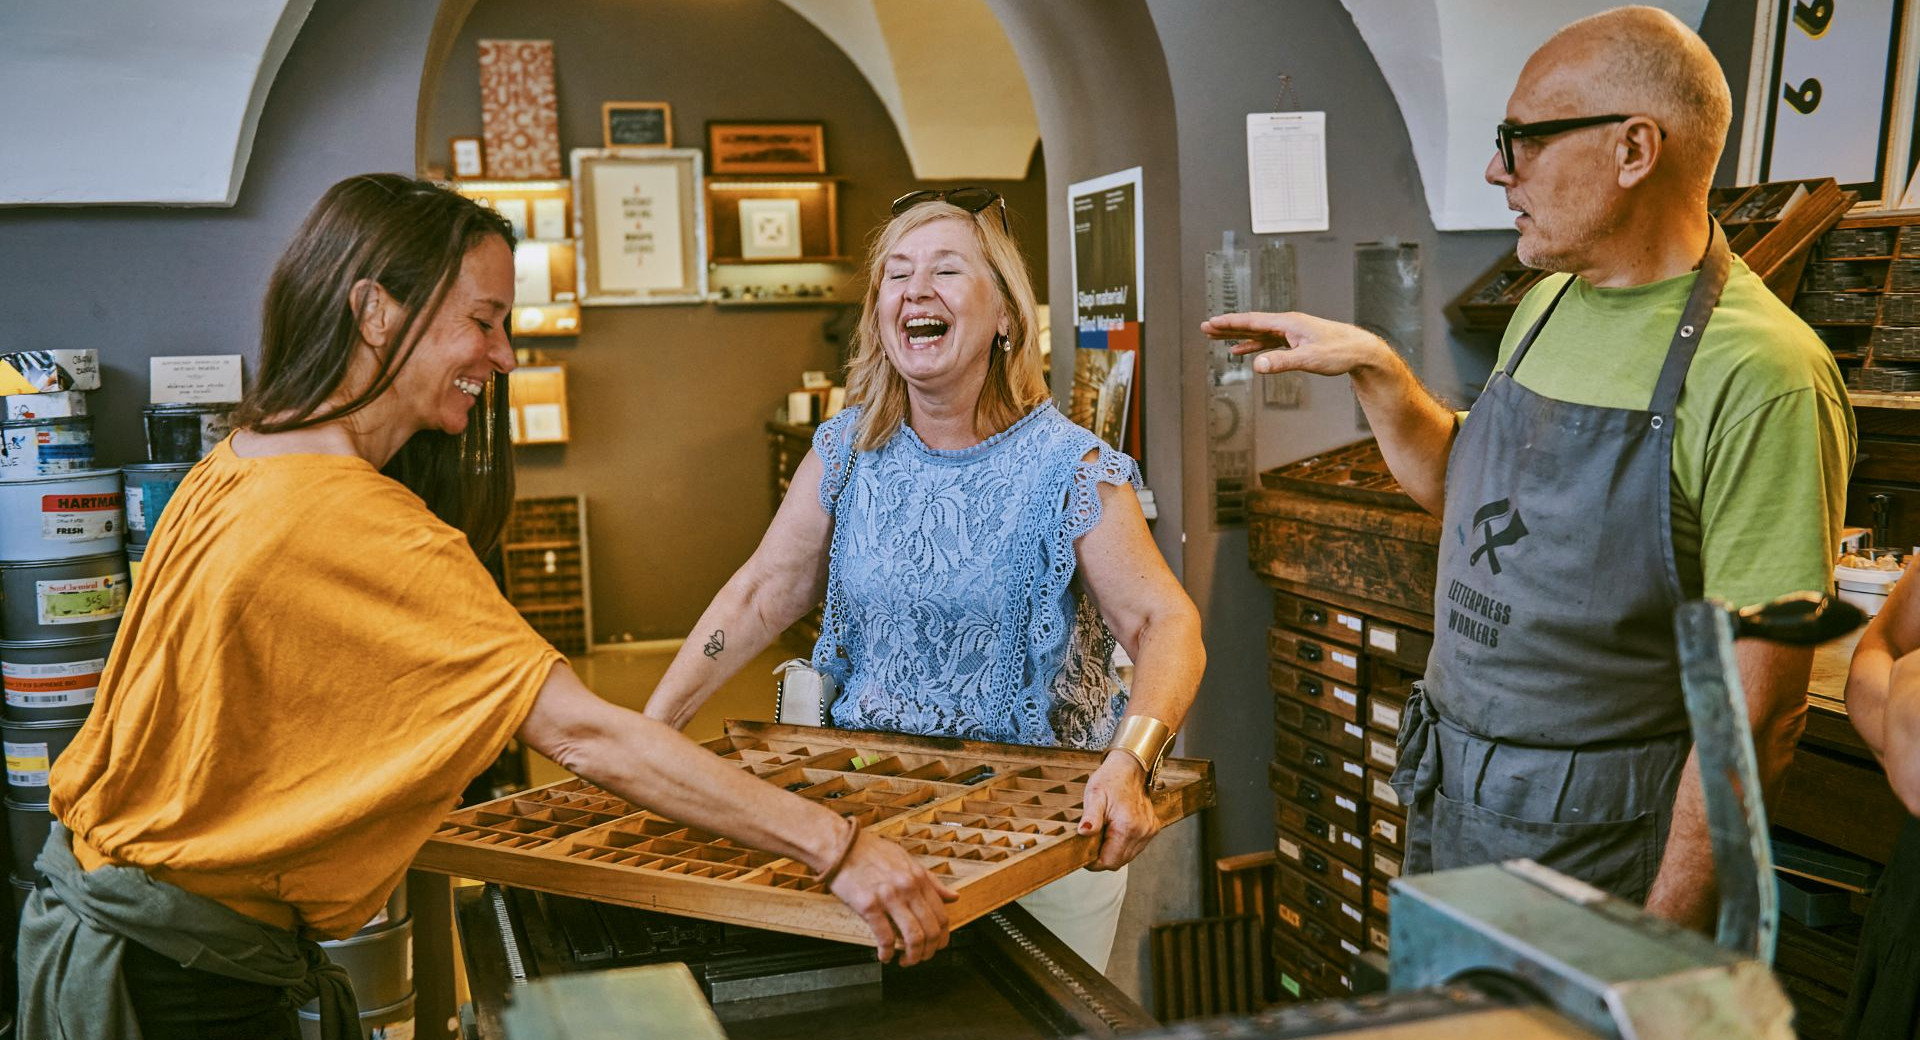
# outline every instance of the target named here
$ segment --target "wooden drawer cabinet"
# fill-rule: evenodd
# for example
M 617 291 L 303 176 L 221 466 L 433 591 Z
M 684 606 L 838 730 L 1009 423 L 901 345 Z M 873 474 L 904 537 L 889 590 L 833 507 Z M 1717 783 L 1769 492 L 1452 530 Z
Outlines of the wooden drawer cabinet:
M 1390 774 L 1397 768 L 1397 758 L 1398 752 L 1396 739 L 1385 735 L 1375 730 L 1370 730 L 1365 734 L 1366 748 L 1365 759 L 1369 768 L 1378 769 Z
M 1275 908 L 1278 921 L 1276 931 L 1283 940 L 1298 943 L 1336 964 L 1346 964 L 1364 951 L 1364 944 L 1348 936 L 1310 913 L 1302 902 L 1276 894 Z
M 1349 793 L 1306 778 L 1276 763 L 1269 765 L 1270 785 L 1275 793 L 1340 826 L 1354 832 L 1364 831 L 1366 824 L 1366 806 L 1360 795 Z
M 1354 648 L 1362 646 L 1366 619 L 1360 614 L 1284 592 L 1275 592 L 1274 624 Z
M 1296 870 L 1309 879 L 1325 886 L 1346 899 L 1358 902 L 1365 897 L 1365 881 L 1361 868 L 1331 855 L 1314 844 L 1293 838 L 1281 832 L 1276 843 L 1279 864 Z
M 1281 977 L 1280 984 L 1284 994 L 1295 999 L 1326 999 L 1351 993 L 1352 985 L 1349 974 L 1331 959 L 1297 941 L 1276 934 L 1273 938 L 1275 961 Z
M 1353 684 L 1311 673 L 1289 665 L 1275 662 L 1269 665 L 1270 685 L 1276 694 L 1288 696 L 1343 720 L 1358 723 L 1365 722 L 1363 696 Z
M 1285 696 L 1276 695 L 1274 699 L 1277 730 L 1291 730 L 1352 757 L 1365 755 L 1365 731 L 1356 723 L 1340 719 L 1326 712 Z
M 1434 640 L 1430 634 L 1411 627 L 1369 620 L 1365 631 L 1365 649 L 1369 656 L 1377 657 L 1402 669 L 1415 673 L 1424 673 Z
M 1377 685 L 1369 692 L 1366 726 L 1393 739 L 1398 736 L 1411 687 L 1402 686 L 1384 687 Z
M 1341 898 L 1325 887 L 1292 870 L 1282 867 L 1276 873 L 1276 892 L 1279 899 L 1290 902 L 1301 909 L 1303 916 L 1317 921 L 1356 942 L 1365 940 L 1364 926 L 1365 914 L 1358 903 Z
M 1314 847 L 1356 867 L 1367 867 L 1367 842 L 1362 834 L 1339 826 L 1286 798 L 1276 798 L 1276 831 L 1281 840 L 1296 840 L 1304 847 Z
M 1347 755 L 1303 737 L 1289 730 L 1276 727 L 1275 762 L 1300 774 L 1358 794 L 1365 794 L 1366 774 L 1362 761 L 1356 756 Z
M 1396 855 L 1403 855 L 1405 850 L 1406 822 L 1404 813 L 1382 809 L 1371 813 L 1367 839 L 1371 847 L 1377 851 L 1383 850 Z M 1391 877 L 1399 877 L 1397 866 Z
M 1351 685 L 1362 683 L 1364 679 L 1363 660 L 1356 649 L 1297 633 L 1289 629 L 1275 627 L 1270 629 L 1269 640 L 1270 659 L 1275 663 L 1282 663 Z

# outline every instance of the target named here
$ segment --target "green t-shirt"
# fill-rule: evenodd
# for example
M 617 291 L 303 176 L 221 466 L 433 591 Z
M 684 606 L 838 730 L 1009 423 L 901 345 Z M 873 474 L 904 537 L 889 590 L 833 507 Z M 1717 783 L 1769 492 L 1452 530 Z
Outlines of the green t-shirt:
M 1684 593 L 1746 606 L 1798 590 L 1829 590 L 1855 450 L 1855 422 L 1839 370 L 1819 338 L 1736 256 L 1722 298 L 1707 326 L 1678 401 L 1671 476 L 1672 538 Z M 1516 373 L 1517 383 L 1542 396 L 1593 406 L 1646 409 L 1696 273 L 1631 288 L 1599 288 L 1581 280 L 1567 292 Z M 1522 302 L 1503 336 L 1496 373 L 1568 277 L 1545 278 Z

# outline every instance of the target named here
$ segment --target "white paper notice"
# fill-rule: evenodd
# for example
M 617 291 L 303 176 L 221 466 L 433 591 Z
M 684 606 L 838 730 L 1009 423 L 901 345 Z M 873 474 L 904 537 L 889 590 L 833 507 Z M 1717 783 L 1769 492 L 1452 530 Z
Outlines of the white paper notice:
M 1249 176 L 1252 229 L 1255 235 L 1329 230 L 1325 125 L 1325 112 L 1286 112 L 1282 113 L 1249 113 L 1247 119 Z
M 519 305 L 540 304 L 552 302 L 549 248 L 543 244 L 523 242 L 514 251 L 515 277 L 515 303 Z
M 164 356 L 150 358 L 151 403 L 222 403 L 239 401 L 242 395 L 242 355 L 206 355 L 202 356 Z
M 562 408 L 557 402 L 525 405 L 525 440 L 529 442 L 543 442 L 558 441 L 564 439 L 564 426 Z
M 532 204 L 533 238 L 543 240 L 567 239 L 572 236 L 566 225 L 566 204 L 564 199 L 552 197 L 534 199 Z

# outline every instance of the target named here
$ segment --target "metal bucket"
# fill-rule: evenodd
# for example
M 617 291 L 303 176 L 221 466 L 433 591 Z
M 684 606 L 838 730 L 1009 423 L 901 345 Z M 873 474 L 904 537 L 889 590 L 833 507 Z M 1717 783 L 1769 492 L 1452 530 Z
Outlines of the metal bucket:
M 197 461 L 224 440 L 231 430 L 230 414 L 235 405 L 231 403 L 206 403 L 202 404 L 150 404 L 144 411 L 149 461 L 157 463 L 189 463 Z
M 91 417 L 64 417 L 59 418 L 0 423 L 0 481 L 28 479 L 87 471 L 95 468 Z
M 126 551 L 130 588 L 137 580 L 143 564 L 145 545 L 130 545 Z
M 372 1010 L 362 1010 L 359 1014 L 361 1037 L 365 1040 L 411 1040 L 415 1035 L 414 1023 L 415 995 L 409 992 L 404 999 L 390 1005 Z M 303 1040 L 320 1040 L 321 1036 L 317 1004 L 309 1004 L 298 1011 L 300 1032 Z
M 385 1007 L 413 993 L 413 927 L 409 917 L 377 928 L 365 929 L 351 937 L 341 940 L 325 941 L 320 944 L 334 963 L 345 969 L 352 980 L 357 1001 L 362 1009 Z M 309 1004 L 308 1009 L 317 1011 L 317 1004 Z
M 130 581 L 124 552 L 64 560 L 0 562 L 0 634 L 13 643 L 113 634 L 126 605 Z
M 39 560 L 72 558 L 117 551 L 122 548 L 126 521 L 122 511 L 122 492 L 119 472 L 112 470 L 91 470 L 67 474 L 0 482 L 0 560 Z
M 4 689 L 4 707 L 0 715 L 18 721 L 72 720 L 85 718 L 94 702 L 100 676 L 111 648 L 113 635 L 27 642 L 0 642 L 0 689 Z
M 33 864 L 46 843 L 54 818 L 46 801 L 27 803 L 8 796 L 4 801 L 12 859 L 12 873 L 16 886 L 24 881 L 29 886 L 43 878 Z
M 0 745 L 4 748 L 9 796 L 25 805 L 49 802 L 48 777 L 52 764 L 67 747 L 82 726 L 82 721 L 15 722 L 10 720 L 0 720 Z
M 130 544 L 142 545 L 147 542 L 169 500 L 192 467 L 193 462 L 149 463 L 130 464 L 123 468 L 126 491 L 127 536 Z
M 404 876 L 384 905 L 355 935 L 361 935 L 388 927 L 391 922 L 405 921 L 408 917 L 407 887 Z

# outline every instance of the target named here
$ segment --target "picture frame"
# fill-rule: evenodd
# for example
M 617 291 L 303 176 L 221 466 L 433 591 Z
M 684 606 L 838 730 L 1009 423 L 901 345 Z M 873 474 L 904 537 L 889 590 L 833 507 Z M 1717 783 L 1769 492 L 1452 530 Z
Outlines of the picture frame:
M 708 150 L 712 172 L 717 175 L 820 174 L 826 171 L 824 124 L 815 122 L 708 122 L 707 127 Z
M 477 136 L 462 136 L 450 138 L 450 169 L 453 177 L 457 179 L 476 178 L 482 177 L 484 172 L 484 151 L 482 139 Z
M 803 255 L 800 226 L 800 201 L 792 198 L 742 198 L 737 203 L 741 233 L 741 254 L 744 259 L 761 260 L 787 259 L 796 261 Z
M 620 149 L 575 149 L 571 155 L 574 192 L 580 302 L 588 306 L 703 303 L 707 292 L 702 153 L 697 149 L 648 148 L 644 150 Z
M 609 101 L 602 104 L 603 144 L 605 148 L 671 148 L 673 144 L 671 103 L 655 101 Z

